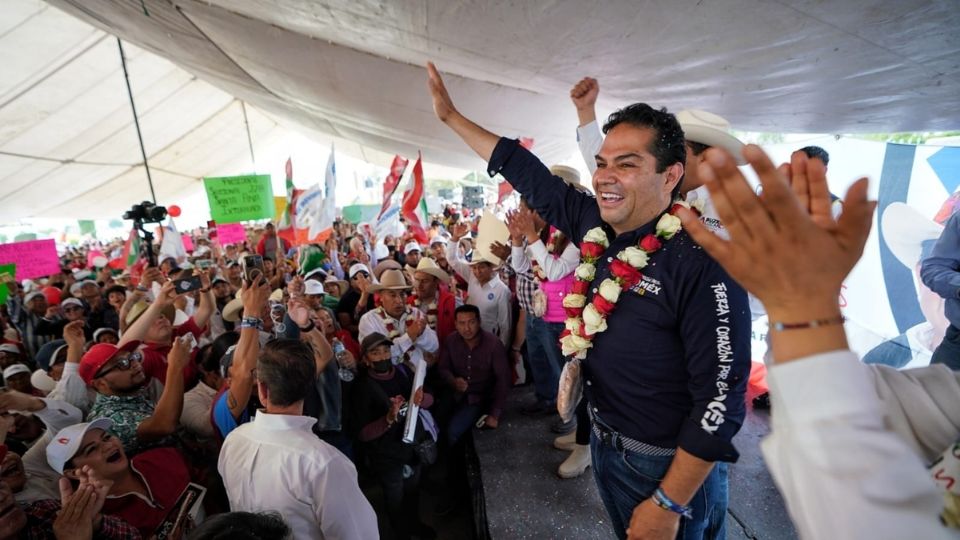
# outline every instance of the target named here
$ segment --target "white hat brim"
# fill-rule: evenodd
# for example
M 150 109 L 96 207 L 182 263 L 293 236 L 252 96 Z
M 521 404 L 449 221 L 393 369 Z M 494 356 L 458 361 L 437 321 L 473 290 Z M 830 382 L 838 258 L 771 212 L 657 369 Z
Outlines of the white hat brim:
M 685 126 L 681 125 L 687 141 L 695 142 L 713 147 L 719 147 L 728 151 L 735 159 L 738 165 L 747 165 L 742 153 L 743 143 L 728 132 L 707 126 L 699 125 L 695 125 Z

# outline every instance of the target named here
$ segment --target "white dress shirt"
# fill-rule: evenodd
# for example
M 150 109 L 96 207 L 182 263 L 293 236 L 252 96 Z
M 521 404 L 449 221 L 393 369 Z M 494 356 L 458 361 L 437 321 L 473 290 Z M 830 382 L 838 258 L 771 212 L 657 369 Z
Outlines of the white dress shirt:
M 447 260 L 453 270 L 468 282 L 468 290 L 467 303 L 475 306 L 479 309 L 481 316 L 481 328 L 499 337 L 504 346 L 509 348 L 508 342 L 512 328 L 511 307 L 511 292 L 508 286 L 501 281 L 498 275 L 494 274 L 491 280 L 481 285 L 474 275 L 469 264 L 460 255 L 457 242 L 448 242 L 446 249 Z
M 762 451 L 768 467 L 785 500 L 792 519 L 803 539 L 869 538 L 874 539 L 936 539 L 957 538 L 957 531 L 946 528 L 938 521 L 944 500 L 924 462 L 960 437 L 960 386 L 955 375 L 942 366 L 930 366 L 942 372 L 931 379 L 941 381 L 948 396 L 931 397 L 910 371 L 900 371 L 862 364 L 854 353 L 846 350 L 821 354 L 770 367 L 768 378 L 772 403 L 772 433 L 762 442 Z
M 183 405 L 180 422 L 184 428 L 202 438 L 211 438 L 215 436 L 213 425 L 211 421 L 211 409 L 218 390 L 210 387 L 199 380 L 195 387 L 184 394 Z
M 425 360 L 422 352 L 436 353 L 438 349 L 438 338 L 434 329 L 427 325 L 416 341 L 412 341 L 406 330 L 408 313 L 412 312 L 416 318 L 426 318 L 425 314 L 417 308 L 408 306 L 408 311 L 404 313 L 400 320 L 394 319 L 380 308 L 369 311 L 361 317 L 358 329 L 358 338 L 360 342 L 368 335 L 376 332 L 388 337 L 390 333 L 386 326 L 385 317 L 392 321 L 400 333 L 397 337 L 391 338 L 393 345 L 391 350 L 393 363 L 396 364 L 402 362 L 405 352 L 416 366 L 415 359 Z
M 370 504 L 359 489 L 355 467 L 339 450 L 316 437 L 311 428 L 317 419 L 305 416 L 269 414 L 260 410 L 252 421 L 238 427 L 226 437 L 219 458 L 218 469 L 223 479 L 232 511 L 262 512 L 278 511 L 293 531 L 293 538 L 335 540 L 346 539 L 367 540 L 379 538 L 377 518 Z
M 535 243 L 529 244 L 525 247 L 512 246 L 510 262 L 512 268 L 519 274 L 527 272 L 531 266 L 530 258 L 536 261 L 543 270 L 548 281 L 555 281 L 564 278 L 575 270 L 580 263 L 580 254 L 576 245 L 571 240 L 558 258 L 548 252 L 544 243 L 538 239 Z

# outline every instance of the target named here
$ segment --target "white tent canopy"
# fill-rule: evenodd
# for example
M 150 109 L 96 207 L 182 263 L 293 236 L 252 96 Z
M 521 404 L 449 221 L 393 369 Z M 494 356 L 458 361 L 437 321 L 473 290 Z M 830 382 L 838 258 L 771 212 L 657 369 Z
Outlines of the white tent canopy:
M 128 43 L 131 77 L 158 197 L 198 188 L 197 179 L 249 158 L 239 99 L 246 102 L 253 139 L 267 141 L 288 124 L 337 142 L 338 149 L 386 166 L 394 152 L 413 157 L 422 148 L 425 161 L 478 170 L 484 165 L 432 115 L 422 64 L 430 58 L 447 74 L 448 85 L 460 109 L 497 133 L 534 138 L 536 152 L 547 161 L 563 160 L 575 150 L 575 113 L 566 94 L 581 76 L 595 76 L 601 81 L 601 112 L 638 99 L 674 109 L 698 107 L 726 116 L 736 129 L 784 132 L 863 132 L 957 129 L 960 106 L 960 13 L 951 2 L 728 1 L 488 2 L 251 0 L 48 0 L 50 4 L 97 28 L 91 28 L 36 0 L 9 0 L 0 7 L 0 45 L 6 74 L 0 81 L 0 202 L 4 218 L 27 216 L 111 217 L 147 195 L 136 140 L 113 33 Z M 144 50 L 169 60 L 149 59 Z

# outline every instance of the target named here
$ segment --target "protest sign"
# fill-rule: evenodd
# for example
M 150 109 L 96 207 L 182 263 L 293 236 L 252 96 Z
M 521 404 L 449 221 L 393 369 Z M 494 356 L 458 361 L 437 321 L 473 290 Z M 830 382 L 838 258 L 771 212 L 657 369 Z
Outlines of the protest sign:
M 0 245 L 0 264 L 7 264 L 12 263 L 16 264 L 16 277 L 18 281 L 46 276 L 60 272 L 60 262 L 57 254 L 55 241 L 51 238 L 41 240 L 33 240 L 4 244 Z
M 181 235 L 182 239 L 182 243 L 186 251 L 191 253 L 194 251 L 195 247 L 193 243 L 192 238 L 189 234 L 185 233 Z
M 243 226 L 240 224 L 228 224 L 226 225 L 217 225 L 217 234 L 220 244 L 224 246 L 231 244 L 242 243 L 246 240 L 246 233 Z
M 0 266 L 0 304 L 5 303 L 11 291 L 10 287 L 15 286 L 16 264 L 5 264 Z
M 271 183 L 271 177 L 267 175 L 246 175 L 244 176 L 204 178 L 204 183 L 212 219 L 220 223 L 236 223 L 246 220 L 269 219 L 273 218 L 276 210 Z

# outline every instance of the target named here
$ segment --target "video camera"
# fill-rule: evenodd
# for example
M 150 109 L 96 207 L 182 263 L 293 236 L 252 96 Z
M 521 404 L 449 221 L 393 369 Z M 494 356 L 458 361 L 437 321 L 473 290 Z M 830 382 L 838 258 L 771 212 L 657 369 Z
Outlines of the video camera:
M 122 218 L 126 220 L 133 220 L 136 225 L 137 222 L 144 223 L 160 223 L 167 217 L 167 209 L 162 206 L 158 206 L 151 202 L 147 201 L 143 201 L 142 203 L 132 206 L 130 210 L 126 211 Z
M 159 206 L 149 201 L 143 201 L 142 203 L 133 205 L 130 210 L 126 211 L 123 215 L 123 219 L 128 220 L 132 220 L 135 228 L 142 234 L 144 248 L 150 267 L 157 267 L 158 265 L 153 249 L 153 234 L 144 228 L 144 223 L 160 223 L 166 218 L 168 213 L 166 207 Z

